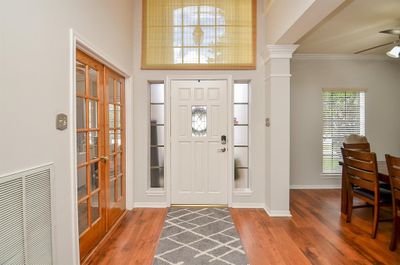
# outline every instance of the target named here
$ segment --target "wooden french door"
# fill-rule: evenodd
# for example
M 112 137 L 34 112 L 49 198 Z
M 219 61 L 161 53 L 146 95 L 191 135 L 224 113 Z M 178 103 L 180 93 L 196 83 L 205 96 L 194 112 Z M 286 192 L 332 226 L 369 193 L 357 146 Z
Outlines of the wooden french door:
M 105 99 L 106 103 L 105 108 L 106 115 L 105 119 L 106 125 L 106 142 L 105 152 L 107 156 L 107 160 L 108 170 L 106 174 L 107 184 L 107 190 L 109 191 L 107 213 L 107 226 L 110 227 L 114 224 L 125 210 L 125 127 L 125 108 L 124 104 L 125 100 L 124 91 L 124 78 L 119 75 L 110 69 L 106 68 L 105 71 L 105 79 L 107 84 L 107 88 L 105 91 Z
M 124 78 L 106 67 L 102 64 L 81 51 L 77 50 L 76 57 L 76 112 L 77 138 L 77 166 L 78 221 L 80 238 L 80 256 L 82 261 L 107 233 L 115 222 L 125 210 L 125 129 L 124 100 Z

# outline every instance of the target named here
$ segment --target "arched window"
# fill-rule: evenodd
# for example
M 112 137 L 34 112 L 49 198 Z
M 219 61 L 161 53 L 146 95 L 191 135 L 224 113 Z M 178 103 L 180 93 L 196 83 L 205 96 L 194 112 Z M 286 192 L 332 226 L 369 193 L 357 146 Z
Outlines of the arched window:
M 142 69 L 149 69 L 255 69 L 255 0 L 249 0 L 162 0 L 144 0 L 142 60 Z
M 188 6 L 174 10 L 174 34 L 173 38 L 174 42 L 174 64 L 194 63 L 199 64 L 211 64 L 215 63 L 218 55 L 218 51 L 217 47 L 222 45 L 225 32 L 225 27 L 217 25 L 225 25 L 225 19 L 224 12 L 222 9 L 211 6 Z

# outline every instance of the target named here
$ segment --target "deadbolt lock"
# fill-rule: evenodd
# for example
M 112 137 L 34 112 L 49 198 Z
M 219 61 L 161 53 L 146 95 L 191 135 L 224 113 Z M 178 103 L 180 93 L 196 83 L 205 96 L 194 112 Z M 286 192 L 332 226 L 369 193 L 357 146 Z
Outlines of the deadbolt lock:
M 227 142 L 226 135 L 222 135 L 221 138 L 221 143 L 222 145 L 226 145 Z

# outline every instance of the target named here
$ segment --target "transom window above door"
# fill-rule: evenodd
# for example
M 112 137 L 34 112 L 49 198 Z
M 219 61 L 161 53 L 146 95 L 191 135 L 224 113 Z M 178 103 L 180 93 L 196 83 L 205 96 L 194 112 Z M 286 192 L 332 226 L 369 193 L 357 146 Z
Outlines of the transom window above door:
M 256 0 L 250 0 L 143 0 L 142 58 L 142 69 L 255 69 L 256 29 Z

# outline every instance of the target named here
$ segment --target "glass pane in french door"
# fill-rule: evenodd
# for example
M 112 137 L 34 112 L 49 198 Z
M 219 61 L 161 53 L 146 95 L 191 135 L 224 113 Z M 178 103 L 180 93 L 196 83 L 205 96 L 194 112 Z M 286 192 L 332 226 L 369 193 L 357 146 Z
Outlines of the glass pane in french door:
M 78 221 L 79 227 L 79 233 L 81 234 L 87 230 L 89 225 L 88 220 L 88 206 L 87 199 L 85 199 L 78 204 L 78 213 L 79 217 Z

